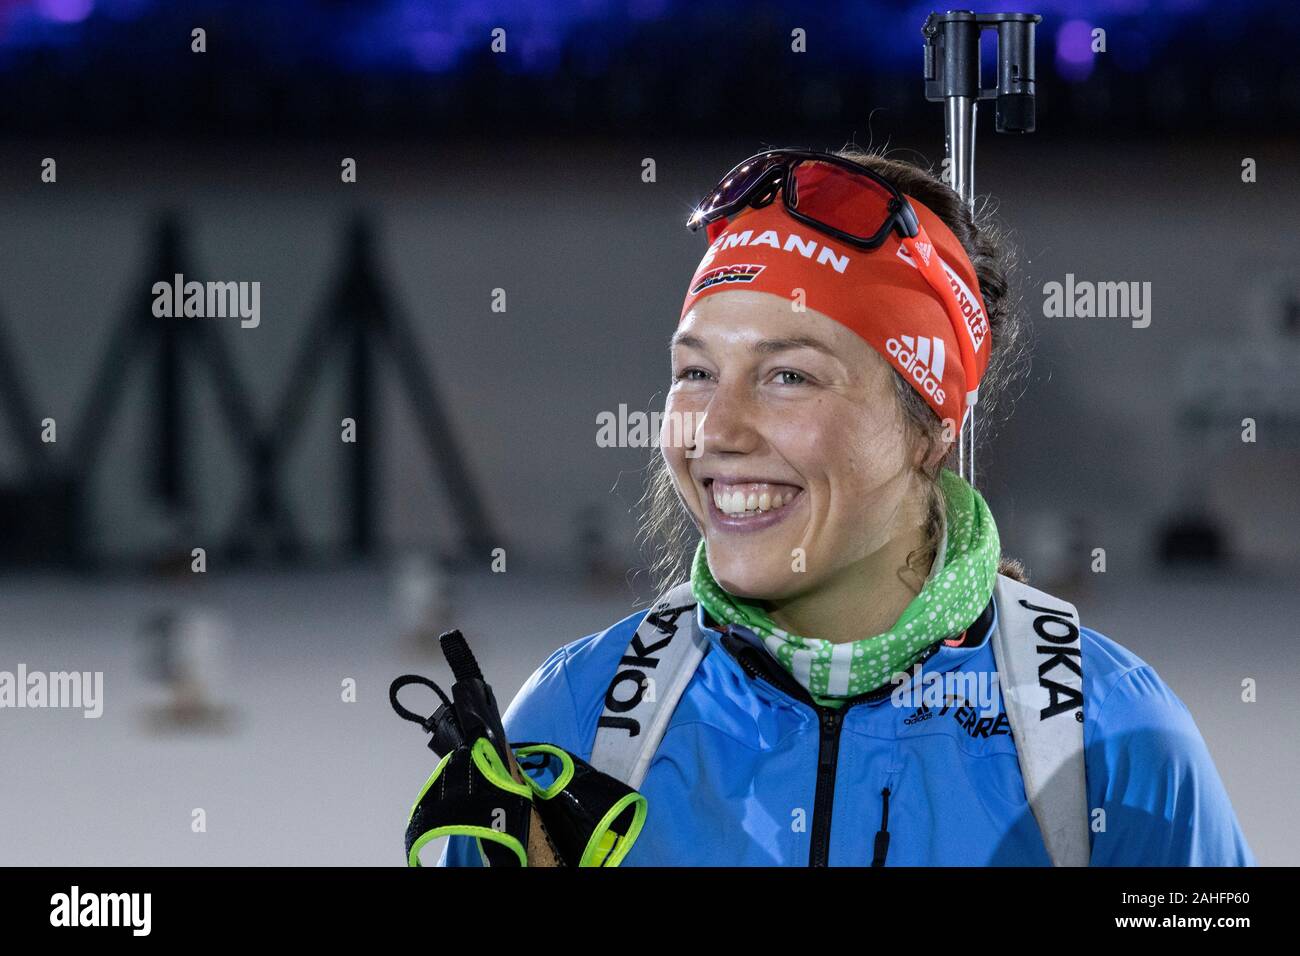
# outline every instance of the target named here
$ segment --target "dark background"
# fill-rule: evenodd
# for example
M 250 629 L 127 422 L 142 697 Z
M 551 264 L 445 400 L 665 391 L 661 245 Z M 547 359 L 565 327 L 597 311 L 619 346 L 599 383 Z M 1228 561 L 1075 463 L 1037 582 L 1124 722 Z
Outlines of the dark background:
M 386 682 L 404 669 L 443 673 L 429 635 L 454 624 L 471 636 L 503 703 L 550 650 L 621 618 L 650 596 L 634 518 L 649 448 L 598 448 L 598 413 L 661 408 L 669 374 L 666 344 L 704 240 L 683 228 L 690 207 L 733 163 L 767 145 L 876 146 L 929 165 L 943 158 L 942 108 L 922 97 L 920 28 L 929 6 L 875 3 L 559 2 L 161 3 L 144 0 L 0 1 L 0 668 L 104 670 L 106 715 L 0 709 L 0 754 L 21 784 L 4 788 L 0 863 L 399 862 L 401 827 L 430 755 L 387 708 Z M 1081 2 L 1038 3 L 1038 132 L 1000 137 L 982 106 L 975 181 L 1017 243 L 1033 360 L 980 452 L 978 482 L 997 518 L 1005 551 L 1025 559 L 1035 584 L 1071 598 L 1087 622 L 1151 662 L 1194 713 L 1261 862 L 1300 860 L 1286 795 L 1297 781 L 1294 740 L 1300 439 L 1300 157 L 1300 26 L 1291 3 Z M 236 319 L 152 320 L 149 288 L 178 262 L 188 279 L 261 282 L 261 325 L 244 330 Z M 1152 283 L 1153 321 L 1043 317 L 1044 283 L 1081 279 Z M 358 330 L 405 329 L 396 351 L 417 374 L 405 379 L 382 346 L 357 351 Z M 198 684 L 212 720 L 169 720 L 181 685 Z M 339 443 L 342 417 L 358 418 L 361 444 Z M 490 573 L 491 547 L 506 548 L 507 573 Z M 208 810 L 209 832 L 190 832 L 192 808 Z M 191 548 L 206 548 L 207 572 L 189 572 Z M 307 787 L 322 798 L 310 813 L 292 799 Z M 357 160 L 357 183 L 339 181 L 343 157 Z M 1258 703 L 1240 702 L 1245 679 L 1259 682 Z M 206 30 L 207 53 L 190 52 L 192 29 Z M 1092 28 L 1106 29 L 1106 53 L 1091 53 Z M 339 700 L 344 679 L 357 680 L 357 704 Z M 320 323 L 335 313 L 339 338 L 331 347 Z M 57 160 L 57 183 L 40 181 L 44 158 Z M 39 441 L 45 418 L 57 422 L 57 443 Z M 807 53 L 791 52 L 792 30 L 806 30 Z M 506 30 L 506 53 L 490 52 L 495 27 Z M 1257 420 L 1257 441 L 1240 440 L 1245 417 Z M 1242 182 L 1244 159 L 1256 160 L 1257 182 Z M 507 312 L 490 309 L 496 288 L 507 291 Z M 319 357 L 318 376 L 293 377 Z

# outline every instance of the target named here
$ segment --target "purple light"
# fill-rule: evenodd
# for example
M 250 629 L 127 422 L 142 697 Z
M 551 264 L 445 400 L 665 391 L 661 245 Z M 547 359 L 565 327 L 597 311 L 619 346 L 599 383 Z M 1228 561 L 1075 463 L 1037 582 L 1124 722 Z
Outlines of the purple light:
M 1136 16 L 1147 12 L 1150 0 L 1110 0 L 1106 13 L 1127 16 Z
M 59 23 L 76 23 L 85 20 L 93 10 L 95 0 L 39 0 L 37 5 L 39 14 L 45 18 Z
M 545 35 L 533 35 L 518 41 L 519 61 L 525 70 L 551 69 L 559 56 L 559 46 L 556 37 Z
M 454 67 L 458 59 L 458 44 L 451 34 L 435 31 L 424 31 L 410 35 L 410 46 L 416 66 L 421 70 L 433 72 L 444 72 Z
M 1092 51 L 1092 24 L 1082 20 L 1070 20 L 1061 25 L 1056 37 L 1056 63 L 1058 73 L 1065 79 L 1077 82 L 1085 80 L 1093 71 L 1095 55 Z
M 630 0 L 627 6 L 628 17 L 634 20 L 655 20 L 663 17 L 667 10 L 667 0 Z
M 154 0 L 97 0 L 97 12 L 103 15 L 116 20 L 128 20 L 136 18 L 145 12 L 145 8 L 151 5 Z

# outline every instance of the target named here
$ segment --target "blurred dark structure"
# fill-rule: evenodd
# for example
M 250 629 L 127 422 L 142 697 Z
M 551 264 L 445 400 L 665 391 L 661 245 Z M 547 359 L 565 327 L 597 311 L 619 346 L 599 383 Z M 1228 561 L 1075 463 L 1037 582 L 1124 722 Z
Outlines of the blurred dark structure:
M 336 281 L 310 323 L 269 428 L 280 438 L 276 443 L 259 442 L 261 477 L 242 512 L 235 547 L 241 550 L 250 537 L 269 527 L 282 512 L 273 495 L 275 469 L 298 436 L 332 350 L 343 351 L 346 377 L 344 406 L 357 426 L 346 464 L 347 477 L 348 551 L 363 558 L 375 554 L 378 501 L 375 453 L 381 416 L 377 415 L 378 361 L 386 356 L 406 394 L 429 459 L 435 465 L 451 506 L 442 513 L 456 522 L 458 536 L 454 556 L 466 559 L 473 554 L 485 559 L 493 547 L 505 547 L 473 481 L 431 378 L 430 365 L 423 361 L 408 319 L 381 279 L 373 248 L 372 229 L 360 214 L 350 223 Z M 280 557 L 296 557 L 300 545 L 282 523 L 274 546 Z
M 290 509 L 280 493 L 280 466 L 292 450 L 332 350 L 344 351 L 344 406 L 356 423 L 356 441 L 344 444 L 346 553 L 363 558 L 376 554 L 376 518 L 380 497 L 376 480 L 378 359 L 386 355 L 407 395 L 429 458 L 438 470 L 450 506 L 441 513 L 456 523 L 456 540 L 448 556 L 452 563 L 486 557 L 494 547 L 505 547 L 473 481 L 407 319 L 381 279 L 372 249 L 372 231 L 363 216 L 355 216 L 348 229 L 338 276 L 310 324 L 271 421 L 265 429 L 258 421 L 253 400 L 219 331 L 207 320 L 155 318 L 146 292 L 158 278 L 199 274 L 183 251 L 181 218 L 170 212 L 157 220 L 145 274 L 131 287 L 140 291 L 125 303 L 72 429 L 64 433 L 65 459 L 56 463 L 34 431 L 37 417 L 26 382 L 0 328 L 0 412 L 7 421 L 26 468 L 16 482 L 0 485 L 0 527 L 4 533 L 3 560 L 18 566 L 53 564 L 89 566 L 97 561 L 80 529 L 92 505 L 85 492 L 93 485 L 115 419 L 134 380 L 145 378 L 150 454 L 140 464 L 145 477 L 139 488 L 168 520 L 168 540 L 157 543 L 151 560 L 185 558 L 193 543 L 197 509 L 189 459 L 197 435 L 211 424 L 196 415 L 190 394 L 201 380 L 191 369 L 205 370 L 213 385 L 228 436 L 243 455 L 249 490 L 222 547 L 224 555 L 238 560 L 265 559 L 301 560 L 305 554 Z
M 1225 562 L 1229 557 L 1222 527 L 1219 522 L 1202 513 L 1189 513 L 1172 516 L 1159 535 L 1159 560 L 1165 564 L 1192 564 L 1215 565 Z
M 75 556 L 78 540 L 76 496 L 73 481 L 57 472 L 48 445 L 41 439 L 32 391 L 22 363 L 10 341 L 3 315 L 0 315 L 0 417 L 8 428 L 7 436 L 19 452 L 20 472 L 8 483 L 0 483 L 0 526 L 5 532 L 4 546 L 0 550 L 0 563 L 24 564 L 47 559 L 70 561 Z
M 197 272 L 182 252 L 182 227 L 176 214 L 165 214 L 157 224 L 149 266 L 137 285 L 141 295 L 126 302 L 75 426 L 72 440 L 76 485 L 84 490 L 91 484 L 115 414 L 131 380 L 132 360 L 151 361 L 152 386 L 149 393 L 153 457 L 142 464 L 148 473 L 144 487 L 166 514 L 183 525 L 190 518 L 194 503 L 187 471 L 187 448 L 199 426 L 186 396 L 186 385 L 197 380 L 186 373 L 186 363 L 205 368 L 213 381 L 227 431 L 251 467 L 262 519 L 272 524 L 288 519 L 285 510 L 277 504 L 266 466 L 272 449 L 260 436 L 251 398 L 223 340 L 209 323 L 183 320 L 159 321 L 153 317 L 149 299 L 144 294 L 158 280 Z M 188 551 L 181 542 L 172 546 Z M 78 553 L 79 561 L 90 557 Z

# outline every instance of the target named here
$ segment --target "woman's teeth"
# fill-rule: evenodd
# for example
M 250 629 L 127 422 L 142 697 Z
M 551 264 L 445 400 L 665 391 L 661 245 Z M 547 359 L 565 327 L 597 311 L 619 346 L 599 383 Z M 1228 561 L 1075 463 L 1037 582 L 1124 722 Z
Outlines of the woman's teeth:
M 801 490 L 793 486 L 762 483 L 752 483 L 741 485 L 727 485 L 714 481 L 710 488 L 716 505 L 723 513 L 731 515 L 755 514 L 775 510 L 790 502 Z

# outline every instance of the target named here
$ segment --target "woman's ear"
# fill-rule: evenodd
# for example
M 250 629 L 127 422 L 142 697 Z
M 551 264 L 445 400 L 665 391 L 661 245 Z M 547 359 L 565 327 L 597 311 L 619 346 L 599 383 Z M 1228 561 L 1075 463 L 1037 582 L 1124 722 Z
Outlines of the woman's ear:
M 932 436 L 927 439 L 923 439 L 918 443 L 913 455 L 913 466 L 927 474 L 931 474 L 946 457 L 951 447 L 953 442 L 938 436 Z
M 924 461 L 924 465 L 927 472 L 934 471 L 947 456 L 953 444 L 950 440 L 939 440 L 931 443 L 929 453 Z

